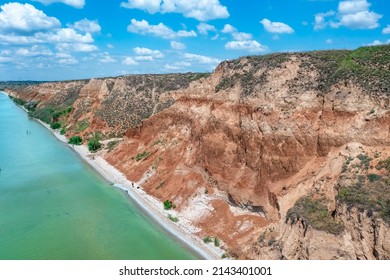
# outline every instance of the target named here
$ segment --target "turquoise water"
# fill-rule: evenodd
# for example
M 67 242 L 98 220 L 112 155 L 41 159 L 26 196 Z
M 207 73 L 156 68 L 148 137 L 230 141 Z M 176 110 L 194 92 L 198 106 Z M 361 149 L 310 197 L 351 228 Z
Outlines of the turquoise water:
M 50 132 L 35 121 L 29 119 L 24 111 L 18 107 L 5 95 L 0 93 L 0 259 L 111 259 L 196 259 L 196 256 L 183 247 L 152 222 L 132 204 L 122 191 L 112 187 L 97 174 L 70 149 L 64 144 L 58 141 Z

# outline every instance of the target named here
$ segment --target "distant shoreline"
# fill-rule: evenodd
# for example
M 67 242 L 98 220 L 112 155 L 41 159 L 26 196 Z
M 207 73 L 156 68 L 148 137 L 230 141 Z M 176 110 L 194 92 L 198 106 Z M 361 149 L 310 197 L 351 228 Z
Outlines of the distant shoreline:
M 220 248 L 215 247 L 211 244 L 204 243 L 203 240 L 194 234 L 198 229 L 193 226 L 190 221 L 183 221 L 184 218 L 179 216 L 179 222 L 175 223 L 170 221 L 166 215 L 178 216 L 177 212 L 173 210 L 168 211 L 163 209 L 162 202 L 144 192 L 139 182 L 132 182 L 127 179 L 124 174 L 111 165 L 101 156 L 97 154 L 90 153 L 85 145 L 80 146 L 68 144 L 68 139 L 57 131 L 50 128 L 50 126 L 38 119 L 33 119 L 35 120 L 50 131 L 58 140 L 66 144 L 69 148 L 75 152 L 103 178 L 113 186 L 122 190 L 127 194 L 131 201 L 135 203 L 142 212 L 165 231 L 182 243 L 187 248 L 195 254 L 203 259 L 210 260 L 220 259 L 223 252 Z M 17 106 L 26 112 L 28 112 L 23 106 Z M 7 92 L 0 91 L 6 95 L 10 96 Z

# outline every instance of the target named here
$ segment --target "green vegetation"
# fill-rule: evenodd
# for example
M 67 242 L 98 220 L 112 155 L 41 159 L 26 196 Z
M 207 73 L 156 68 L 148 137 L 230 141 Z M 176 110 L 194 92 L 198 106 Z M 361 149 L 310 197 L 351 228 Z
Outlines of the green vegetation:
M 207 236 L 203 239 L 204 243 L 208 243 L 212 242 L 212 240 L 210 236 Z
M 63 135 L 66 133 L 66 129 L 64 128 L 63 127 L 60 131 L 60 134 Z
M 379 181 L 381 178 L 381 176 L 376 174 L 371 174 L 373 173 L 369 174 L 368 173 L 367 177 L 371 183 L 372 182 Z
M 150 154 L 149 152 L 145 151 L 142 153 L 137 154 L 136 158 L 135 156 L 136 161 L 140 161 L 147 158 Z
M 69 115 L 72 110 L 72 108 L 71 107 L 63 108 L 64 107 L 58 108 L 47 107 L 44 107 L 36 109 L 33 111 L 29 110 L 29 116 L 40 120 L 48 124 L 58 122 L 61 117 L 65 117 Z
M 27 102 L 22 99 L 10 96 L 9 96 L 11 100 L 15 103 L 20 106 L 24 106 L 26 103 Z
M 88 119 L 84 119 L 76 123 L 74 127 L 72 129 L 77 133 L 79 133 L 83 131 L 89 127 L 90 127 L 90 123 Z
M 336 221 L 328 211 L 325 202 L 321 201 L 314 200 L 308 197 L 304 197 L 297 201 L 293 208 L 289 209 L 287 213 L 287 219 L 295 221 L 299 219 L 299 218 L 303 220 L 306 225 L 309 225 L 318 230 L 325 231 L 332 234 L 337 235 L 343 232 L 344 227 L 341 223 Z
M 61 127 L 61 123 L 56 122 L 54 124 L 53 122 L 50 126 L 52 130 L 53 128 L 55 130 L 60 128 Z
M 114 148 L 115 148 L 120 141 L 118 140 L 114 140 L 112 141 L 111 141 L 107 143 L 107 147 L 110 153 Z
M 69 139 L 68 143 L 70 144 L 77 145 L 81 145 L 83 141 L 81 137 L 79 136 L 73 136 Z
M 216 236 L 214 239 L 214 246 L 219 247 L 220 245 L 220 241 Z
M 171 221 L 176 223 L 177 222 L 180 220 L 178 218 L 171 215 L 172 214 L 167 214 L 169 215 L 167 216 L 170 221 L 171 219 Z
M 95 152 L 101 148 L 100 137 L 99 133 L 94 133 L 90 139 L 89 137 L 88 143 L 88 147 L 89 151 L 94 152 Z
M 390 172 L 390 158 L 387 158 L 387 159 L 380 161 L 376 167 L 377 170 L 380 170 L 385 169 Z
M 169 200 L 165 200 L 163 203 L 164 208 L 165 210 L 169 210 L 173 208 L 175 208 L 173 203 L 171 203 L 173 202 Z

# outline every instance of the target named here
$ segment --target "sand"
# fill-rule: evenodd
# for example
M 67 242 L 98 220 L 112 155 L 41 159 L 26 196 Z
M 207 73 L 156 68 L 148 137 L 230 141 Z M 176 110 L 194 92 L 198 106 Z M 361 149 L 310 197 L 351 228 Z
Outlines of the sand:
M 203 259 L 211 260 L 220 259 L 224 252 L 220 247 L 215 247 L 212 242 L 208 244 L 204 243 L 202 239 L 195 234 L 201 230 L 193 226 L 192 222 L 176 211 L 172 210 L 164 210 L 162 202 L 143 191 L 142 187 L 143 179 L 138 182 L 133 182 L 127 179 L 125 175 L 111 165 L 98 153 L 90 153 L 88 149 L 85 145 L 70 145 L 67 138 L 56 130 L 51 129 L 49 125 L 39 120 L 36 120 L 40 123 L 54 134 L 56 138 L 67 145 L 73 150 L 102 176 L 106 180 L 113 186 L 123 190 L 138 207 L 142 211 L 148 215 L 151 219 L 162 227 L 166 231 Z M 174 217 L 178 217 L 179 221 L 175 223 L 171 221 L 166 217 L 170 214 Z

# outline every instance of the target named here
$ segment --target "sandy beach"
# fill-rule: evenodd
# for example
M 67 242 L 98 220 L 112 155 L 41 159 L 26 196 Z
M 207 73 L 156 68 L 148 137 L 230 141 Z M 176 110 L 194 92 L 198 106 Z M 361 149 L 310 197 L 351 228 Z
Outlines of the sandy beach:
M 166 231 L 177 239 L 203 259 L 210 260 L 220 259 L 224 252 L 220 247 L 215 247 L 213 243 L 206 244 L 202 239 L 194 234 L 200 230 L 188 220 L 174 210 L 164 210 L 162 202 L 146 193 L 142 188 L 142 179 L 138 182 L 133 182 L 127 179 L 124 174 L 108 163 L 101 155 L 89 152 L 88 148 L 84 145 L 77 146 L 68 144 L 68 139 L 56 130 L 51 129 L 49 125 L 39 120 L 36 120 L 54 134 L 56 138 L 67 145 L 92 167 L 106 180 L 112 184 L 112 186 L 119 188 L 125 192 L 134 203 L 155 222 L 159 225 Z M 179 221 L 175 223 L 168 219 L 169 214 L 175 217 L 178 217 Z

